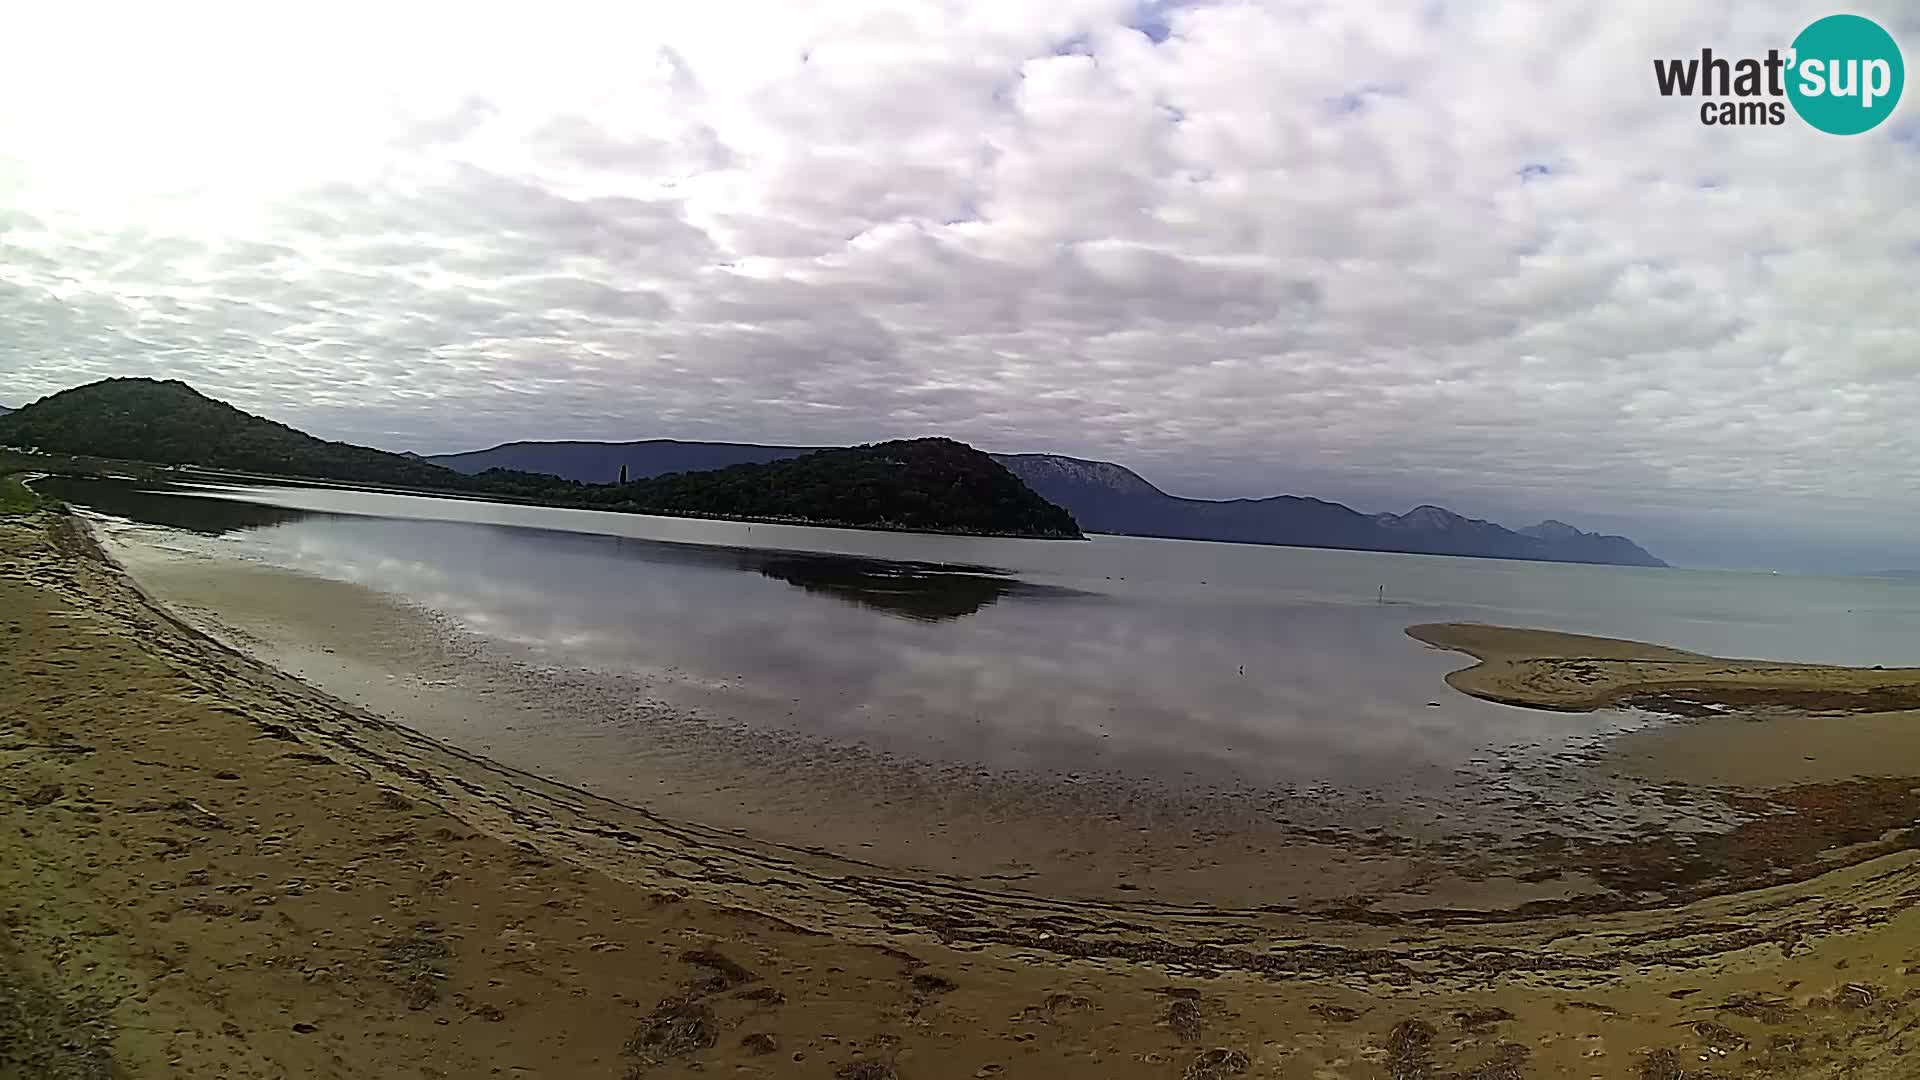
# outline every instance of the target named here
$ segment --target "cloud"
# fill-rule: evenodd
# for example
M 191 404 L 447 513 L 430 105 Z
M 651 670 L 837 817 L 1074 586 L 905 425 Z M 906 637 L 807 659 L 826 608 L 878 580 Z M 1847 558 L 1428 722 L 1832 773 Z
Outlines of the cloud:
M 683 436 L 823 444 L 939 431 L 996 449 L 1056 451 L 1125 461 L 1172 490 L 1199 495 L 1317 494 L 1383 510 L 1432 499 L 1475 514 L 1628 527 L 1704 553 L 1785 516 L 1812 521 L 1794 551 L 1896 549 L 1919 520 L 1920 329 L 1909 301 L 1920 252 L 1920 115 L 1910 101 L 1882 130 L 1846 140 L 1787 126 L 1717 129 L 1653 88 L 1654 57 L 1763 53 L 1826 11 L 1800 2 L 1590 5 L 1101 0 L 1009 3 L 699 4 L 663 16 L 570 4 L 510 18 L 427 4 L 399 13 L 350 4 L 323 23 L 292 12 L 215 6 L 161 19 L 134 6 L 49 5 L 11 32 L 22 59 L 0 71 L 0 94 L 47 105 L 0 116 L 0 397 L 15 404 L 98 375 L 163 374 L 328 436 L 435 452 L 518 438 Z M 75 67 L 63 42 L 93 41 L 103 18 L 141 42 Z M 1920 14 L 1885 0 L 1859 8 L 1920 49 Z

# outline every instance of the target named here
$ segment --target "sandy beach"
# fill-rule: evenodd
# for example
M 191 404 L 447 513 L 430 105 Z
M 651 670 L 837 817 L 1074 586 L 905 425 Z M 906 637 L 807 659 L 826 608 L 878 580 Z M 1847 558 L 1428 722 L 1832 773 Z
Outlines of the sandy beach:
M 1450 678 L 1456 688 L 1552 710 L 1632 704 L 1678 718 L 1608 744 L 1590 767 L 1643 785 L 1647 798 L 1713 798 L 1740 819 L 1728 832 L 1584 841 L 1542 834 L 1492 851 L 1331 832 L 1320 843 L 1413 869 L 1394 896 L 1292 904 L 1063 894 L 888 864 L 615 803 L 455 749 L 323 693 L 199 632 L 150 601 L 63 511 L 0 518 L 0 763 L 5 765 L 0 1076 L 810 1076 L 868 1080 L 991 1076 L 1492 1079 L 1531 1077 L 1911 1076 L 1920 1066 L 1920 917 L 1909 713 L 1920 673 L 1736 663 L 1630 643 L 1484 628 L 1421 628 L 1420 639 L 1482 661 Z

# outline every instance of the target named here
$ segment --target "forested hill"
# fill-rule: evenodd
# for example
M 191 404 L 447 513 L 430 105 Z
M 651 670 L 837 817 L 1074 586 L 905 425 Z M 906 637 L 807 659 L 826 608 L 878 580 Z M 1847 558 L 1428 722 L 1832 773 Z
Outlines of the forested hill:
M 0 418 L 0 444 L 169 465 L 191 464 L 211 468 L 363 483 L 459 490 L 475 488 L 466 477 L 419 459 L 341 442 L 330 442 L 204 396 L 182 382 L 131 378 L 105 380 L 57 393 Z
M 679 515 L 756 518 L 850 526 L 1039 537 L 1079 537 L 1073 517 L 1040 497 L 987 455 L 949 439 L 924 439 L 821 452 L 778 463 L 663 476 L 631 484 L 584 484 L 549 475 L 494 469 L 469 476 L 413 456 L 317 438 L 203 395 L 181 382 L 132 378 L 105 380 L 55 394 L 0 417 L 0 444 L 60 453 L 506 498 L 554 506 Z
M 849 526 L 1063 538 L 1079 538 L 1080 530 L 1071 514 L 1041 498 L 989 455 L 948 438 L 923 438 L 816 452 L 780 461 L 743 464 L 710 471 L 674 473 L 625 484 L 582 486 L 583 505 L 620 510 L 761 519 L 799 519 Z

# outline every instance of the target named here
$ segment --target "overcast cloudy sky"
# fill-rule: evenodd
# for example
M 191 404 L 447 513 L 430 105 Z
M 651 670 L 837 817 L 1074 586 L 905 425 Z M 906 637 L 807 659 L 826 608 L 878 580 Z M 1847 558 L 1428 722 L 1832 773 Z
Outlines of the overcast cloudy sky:
M 1426 500 L 1519 525 L 1549 515 L 1630 533 L 1677 562 L 1920 565 L 1920 105 L 1853 139 L 1785 127 L 1703 128 L 1695 104 L 1657 96 L 1654 57 L 1762 53 L 1835 8 L 1811 3 L 1463 0 L 824 2 L 689 3 L 36 5 L 10 13 L 0 60 L 0 392 L 10 405 L 104 375 L 163 375 L 325 436 L 433 453 L 521 438 L 691 437 L 823 444 L 942 432 L 994 450 L 1047 450 L 1123 461 L 1175 493 L 1213 497 L 1296 492 L 1392 511 Z M 1844 8 L 1879 18 L 1920 62 L 1920 6 L 1863 0 Z

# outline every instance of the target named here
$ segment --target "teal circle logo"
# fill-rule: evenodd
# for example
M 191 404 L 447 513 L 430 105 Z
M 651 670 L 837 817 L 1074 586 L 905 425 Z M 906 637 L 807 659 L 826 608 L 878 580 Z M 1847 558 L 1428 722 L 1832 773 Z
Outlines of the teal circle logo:
M 1855 135 L 1871 130 L 1893 113 L 1904 87 L 1904 66 L 1900 49 L 1890 34 L 1873 20 L 1853 14 L 1838 14 L 1820 19 L 1804 29 L 1793 41 L 1788 96 L 1796 112 L 1810 125 L 1832 135 Z

